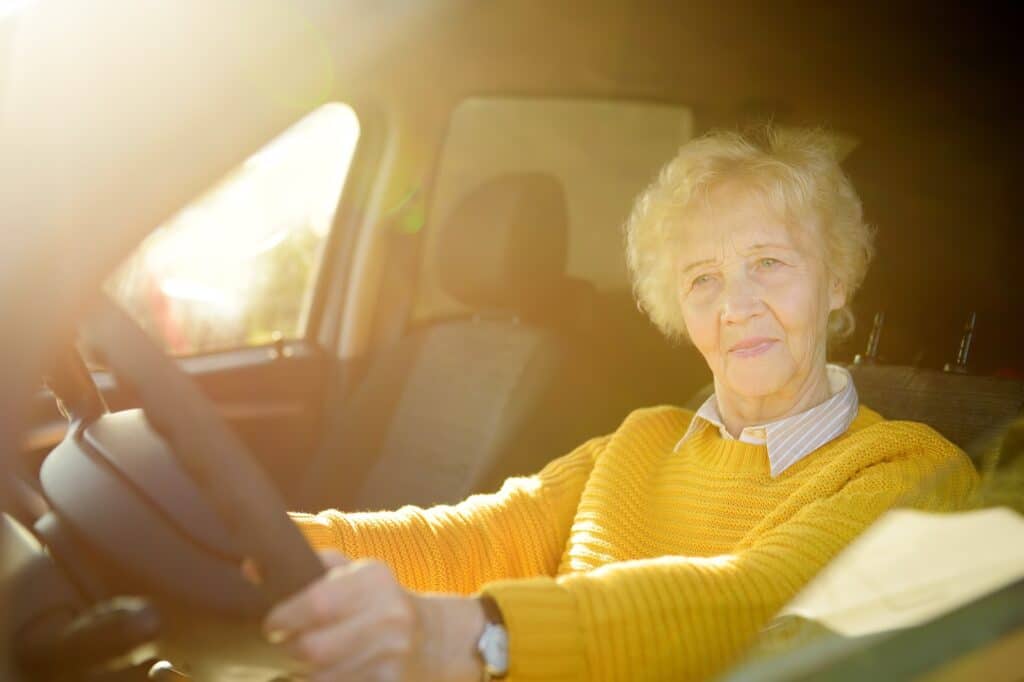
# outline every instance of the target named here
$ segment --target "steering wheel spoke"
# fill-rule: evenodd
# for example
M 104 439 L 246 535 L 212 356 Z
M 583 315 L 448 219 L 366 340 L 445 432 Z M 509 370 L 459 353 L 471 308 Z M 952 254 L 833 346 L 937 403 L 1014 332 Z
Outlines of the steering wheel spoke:
M 209 502 L 259 576 L 259 590 L 273 603 L 301 589 L 323 573 L 323 566 L 298 529 L 287 516 L 285 504 L 278 491 L 238 437 L 220 417 L 213 404 L 174 361 L 162 352 L 122 308 L 104 295 L 82 329 L 83 340 L 103 357 L 117 379 L 133 389 L 152 428 L 164 438 L 177 461 Z

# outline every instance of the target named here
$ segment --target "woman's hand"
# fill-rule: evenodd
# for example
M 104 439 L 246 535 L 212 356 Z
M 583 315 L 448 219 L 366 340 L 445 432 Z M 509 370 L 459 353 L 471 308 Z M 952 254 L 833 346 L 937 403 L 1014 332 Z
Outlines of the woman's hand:
M 328 569 L 325 576 L 271 610 L 264 623 L 268 638 L 274 642 L 283 642 L 293 656 L 311 666 L 311 680 L 391 681 L 414 680 L 441 681 L 480 680 L 482 668 L 474 648 L 486 621 L 477 599 L 453 596 L 412 594 L 400 585 L 387 565 L 374 561 L 350 561 L 338 552 L 324 551 L 321 557 Z

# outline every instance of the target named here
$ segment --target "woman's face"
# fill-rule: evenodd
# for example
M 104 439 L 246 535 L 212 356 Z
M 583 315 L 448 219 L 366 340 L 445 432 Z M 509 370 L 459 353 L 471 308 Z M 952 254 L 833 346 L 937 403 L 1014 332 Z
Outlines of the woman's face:
M 845 303 L 845 290 L 837 280 L 829 281 L 815 227 L 791 229 L 757 191 L 751 191 L 736 182 L 726 182 L 709 190 L 706 201 L 698 199 L 684 216 L 682 246 L 678 260 L 678 297 L 689 336 L 714 373 L 717 391 L 727 391 L 737 398 L 751 399 L 796 396 L 814 372 L 824 371 L 828 314 Z

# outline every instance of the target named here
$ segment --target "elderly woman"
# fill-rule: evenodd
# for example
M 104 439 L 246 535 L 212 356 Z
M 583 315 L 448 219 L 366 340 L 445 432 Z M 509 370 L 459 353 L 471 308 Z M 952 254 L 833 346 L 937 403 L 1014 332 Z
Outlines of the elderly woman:
M 636 410 L 610 435 L 592 439 L 531 477 L 509 479 L 496 494 L 475 496 L 457 505 L 376 513 L 296 515 L 296 520 L 331 568 L 324 578 L 275 608 L 266 619 L 267 634 L 310 663 L 318 679 L 517 680 L 677 680 L 706 678 L 732 663 L 762 627 L 831 557 L 889 507 L 897 503 L 948 509 L 969 493 L 977 478 L 967 456 L 924 424 L 887 421 L 860 404 L 849 373 L 826 362 L 827 341 L 852 329 L 849 301 L 864 277 L 873 246 L 858 198 L 824 134 L 763 129 L 753 134 L 713 133 L 686 144 L 638 200 L 626 227 L 628 259 L 640 305 L 669 337 L 688 339 L 704 357 L 713 374 L 715 394 L 695 413 L 673 406 Z

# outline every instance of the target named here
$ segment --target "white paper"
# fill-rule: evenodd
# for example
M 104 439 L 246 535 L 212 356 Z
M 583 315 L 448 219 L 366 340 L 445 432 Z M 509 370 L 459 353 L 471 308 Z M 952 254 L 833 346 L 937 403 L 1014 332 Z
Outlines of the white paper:
M 855 636 L 921 624 L 1024 577 L 1024 518 L 1009 508 L 997 507 L 952 514 L 938 514 L 905 509 L 893 510 L 884 515 L 825 568 L 779 615 L 793 614 L 816 621 L 843 635 Z

